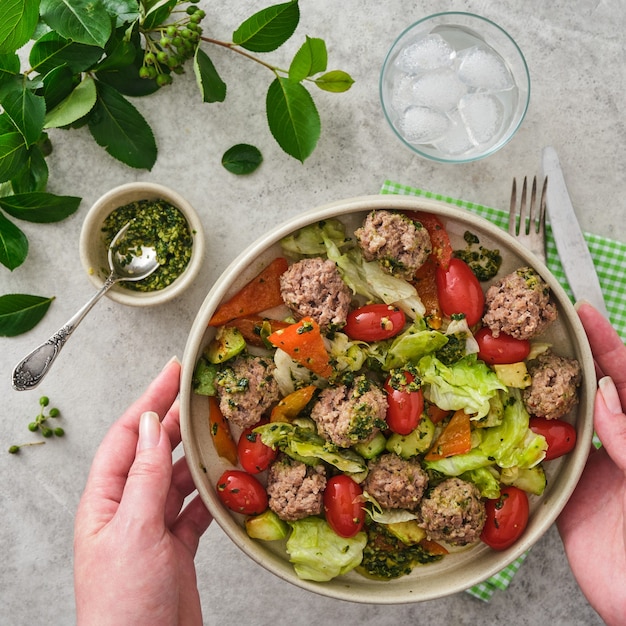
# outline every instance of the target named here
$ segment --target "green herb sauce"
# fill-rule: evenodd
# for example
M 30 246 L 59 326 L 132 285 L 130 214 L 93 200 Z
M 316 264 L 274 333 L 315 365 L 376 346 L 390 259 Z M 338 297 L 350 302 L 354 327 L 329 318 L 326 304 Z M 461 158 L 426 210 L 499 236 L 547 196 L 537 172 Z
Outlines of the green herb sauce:
M 454 256 L 463 260 L 468 264 L 480 282 L 484 282 L 489 280 L 495 276 L 498 272 L 502 262 L 502 258 L 498 249 L 491 250 L 482 246 L 477 236 L 467 230 L 464 235 L 464 239 L 467 245 L 464 250 L 454 250 Z
M 125 236 L 115 250 L 123 256 L 139 253 L 143 246 L 149 246 L 155 249 L 160 266 L 154 273 L 140 281 L 119 283 L 124 287 L 131 290 L 146 292 L 161 290 L 169 285 L 183 273 L 191 257 L 193 241 L 192 233 L 184 216 L 180 210 L 165 200 L 141 200 L 117 208 L 105 219 L 102 229 L 104 244 L 108 248 L 117 232 L 127 223 L 131 224 Z

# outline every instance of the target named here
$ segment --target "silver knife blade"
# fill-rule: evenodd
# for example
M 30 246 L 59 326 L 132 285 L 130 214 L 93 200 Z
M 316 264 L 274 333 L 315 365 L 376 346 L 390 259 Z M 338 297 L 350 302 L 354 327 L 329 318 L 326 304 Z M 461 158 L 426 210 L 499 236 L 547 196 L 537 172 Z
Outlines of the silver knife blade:
M 577 300 L 587 300 L 608 319 L 608 313 L 593 261 L 577 219 L 567 188 L 556 150 L 548 145 L 543 151 L 543 173 L 548 179 L 546 194 L 546 204 L 552 230 L 561 262 L 573 294 Z

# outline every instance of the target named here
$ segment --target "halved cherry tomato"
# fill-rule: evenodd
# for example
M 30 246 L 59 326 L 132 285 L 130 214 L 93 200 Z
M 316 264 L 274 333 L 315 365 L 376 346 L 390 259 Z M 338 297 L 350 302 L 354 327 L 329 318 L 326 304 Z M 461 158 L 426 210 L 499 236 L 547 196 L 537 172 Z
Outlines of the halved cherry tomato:
M 479 322 L 483 314 L 484 304 L 484 295 L 480 283 L 467 263 L 457 258 L 452 258 L 447 269 L 437 267 L 436 278 L 439 299 L 442 310 L 446 316 L 450 316 L 461 313 L 465 314 L 468 325 L 472 326 Z
M 514 486 L 502 487 L 500 497 L 496 499 L 490 499 L 486 501 L 486 521 L 481 536 L 481 540 L 495 550 L 503 550 L 513 545 L 522 534 L 527 526 L 529 514 L 529 507 L 528 498 L 525 492 Z
M 417 427 L 424 409 L 424 398 L 422 390 L 415 383 L 414 375 L 406 371 L 401 371 L 391 375 L 383 385 L 387 395 L 388 406 L 386 416 L 387 425 L 395 433 L 402 435 L 408 435 Z
M 268 506 L 268 497 L 264 488 L 258 480 L 253 476 L 241 470 L 227 470 L 222 475 L 218 481 L 216 490 L 219 497 L 223 504 L 235 512 L 247 515 L 255 515 L 260 514 L 266 510 Z
M 362 530 L 365 519 L 365 511 L 361 497 L 362 493 L 361 487 L 347 475 L 342 474 L 329 478 L 324 492 L 323 499 L 326 520 L 335 533 L 342 537 L 352 537 Z
M 530 352 L 530 342 L 527 340 L 520 340 L 505 334 L 501 333 L 495 338 L 488 327 L 483 327 L 474 335 L 479 347 L 478 357 L 489 364 L 508 364 L 520 362 L 527 358 Z
M 378 303 L 363 306 L 352 311 L 348 315 L 343 331 L 352 339 L 364 341 L 378 341 L 390 338 L 400 333 L 404 326 L 406 318 L 403 311 L 390 305 Z
M 266 445 L 262 442 L 260 434 L 254 432 L 255 428 L 268 422 L 266 420 L 245 429 L 241 434 L 237 446 L 239 461 L 244 470 L 251 474 L 255 474 L 264 471 L 277 456 L 278 451 Z
M 575 447 L 577 434 L 574 426 L 560 419 L 548 419 L 541 417 L 534 416 L 530 418 L 529 426 L 531 430 L 537 434 L 542 435 L 546 440 L 548 444 L 548 448 L 546 452 L 545 460 L 552 460 L 570 452 Z
M 450 414 L 450 410 L 445 410 L 440 408 L 434 404 L 428 403 L 425 409 L 426 413 L 431 421 L 436 424 L 446 419 Z

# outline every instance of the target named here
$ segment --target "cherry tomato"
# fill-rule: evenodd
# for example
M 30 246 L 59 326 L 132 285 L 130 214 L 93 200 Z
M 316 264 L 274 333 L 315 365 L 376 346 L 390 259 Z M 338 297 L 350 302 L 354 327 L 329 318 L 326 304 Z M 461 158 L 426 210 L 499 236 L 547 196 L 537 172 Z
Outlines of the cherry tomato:
M 386 421 L 389 428 L 395 433 L 402 435 L 408 435 L 417 427 L 424 409 L 424 399 L 422 390 L 414 384 L 414 376 L 409 372 L 403 371 L 389 377 L 385 383 L 384 388 L 387 394 L 388 407 L 386 415 Z
M 352 339 L 366 341 L 377 341 L 390 338 L 400 333 L 403 329 L 406 319 L 403 311 L 390 305 L 382 304 L 369 304 L 349 312 L 343 331 Z
M 456 258 L 451 258 L 447 269 L 438 266 L 436 273 L 436 280 L 440 304 L 444 314 L 449 317 L 455 314 L 464 313 L 469 327 L 479 322 L 482 316 L 484 307 L 484 295 L 480 283 L 468 265 L 463 260 Z
M 480 539 L 494 550 L 503 550 L 514 544 L 524 531 L 528 523 L 529 509 L 528 497 L 525 492 L 514 486 L 502 487 L 500 498 L 487 500 L 485 505 L 486 509 L 486 521 Z
M 531 430 L 537 434 L 544 436 L 548 444 L 548 448 L 546 452 L 545 460 L 552 460 L 570 452 L 575 447 L 577 434 L 575 428 L 569 423 L 559 419 L 549 419 L 534 416 L 530 418 L 529 426 Z
M 527 358 L 530 352 L 530 342 L 527 340 L 520 340 L 505 334 L 501 333 L 495 338 L 488 327 L 483 327 L 474 335 L 479 347 L 478 357 L 489 364 L 508 364 L 520 362 Z
M 335 533 L 342 537 L 352 537 L 362 530 L 365 519 L 365 510 L 361 501 L 362 491 L 361 487 L 347 475 L 342 474 L 333 477 L 328 480 L 323 498 L 324 508 L 327 521 Z
M 279 450 L 275 450 L 263 443 L 259 434 L 254 432 L 255 428 L 268 422 L 263 421 L 246 429 L 242 432 L 238 442 L 237 448 L 240 465 L 250 474 L 255 474 L 264 471 L 277 456 Z
M 266 491 L 259 481 L 253 476 L 241 470 L 226 470 L 217 482 L 217 493 L 223 504 L 235 512 L 247 515 L 254 515 L 262 513 L 267 509 L 268 503 L 268 499 Z

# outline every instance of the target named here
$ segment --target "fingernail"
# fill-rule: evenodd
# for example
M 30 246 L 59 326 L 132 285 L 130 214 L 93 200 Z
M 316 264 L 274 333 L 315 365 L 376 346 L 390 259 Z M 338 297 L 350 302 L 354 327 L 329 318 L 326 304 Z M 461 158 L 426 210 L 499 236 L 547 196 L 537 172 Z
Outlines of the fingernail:
M 181 363 L 179 359 L 176 355 L 173 355 L 168 361 L 163 368 L 164 369 L 166 369 L 170 364 L 175 362 L 179 364 L 180 365 Z
M 158 414 L 152 411 L 147 411 L 142 414 L 140 418 L 138 444 L 138 450 L 150 449 L 156 447 L 159 442 L 161 434 L 161 426 Z
M 599 380 L 598 387 L 599 387 L 599 391 L 609 411 L 614 414 L 621 414 L 623 411 L 620 400 L 615 384 L 611 377 L 605 376 Z

